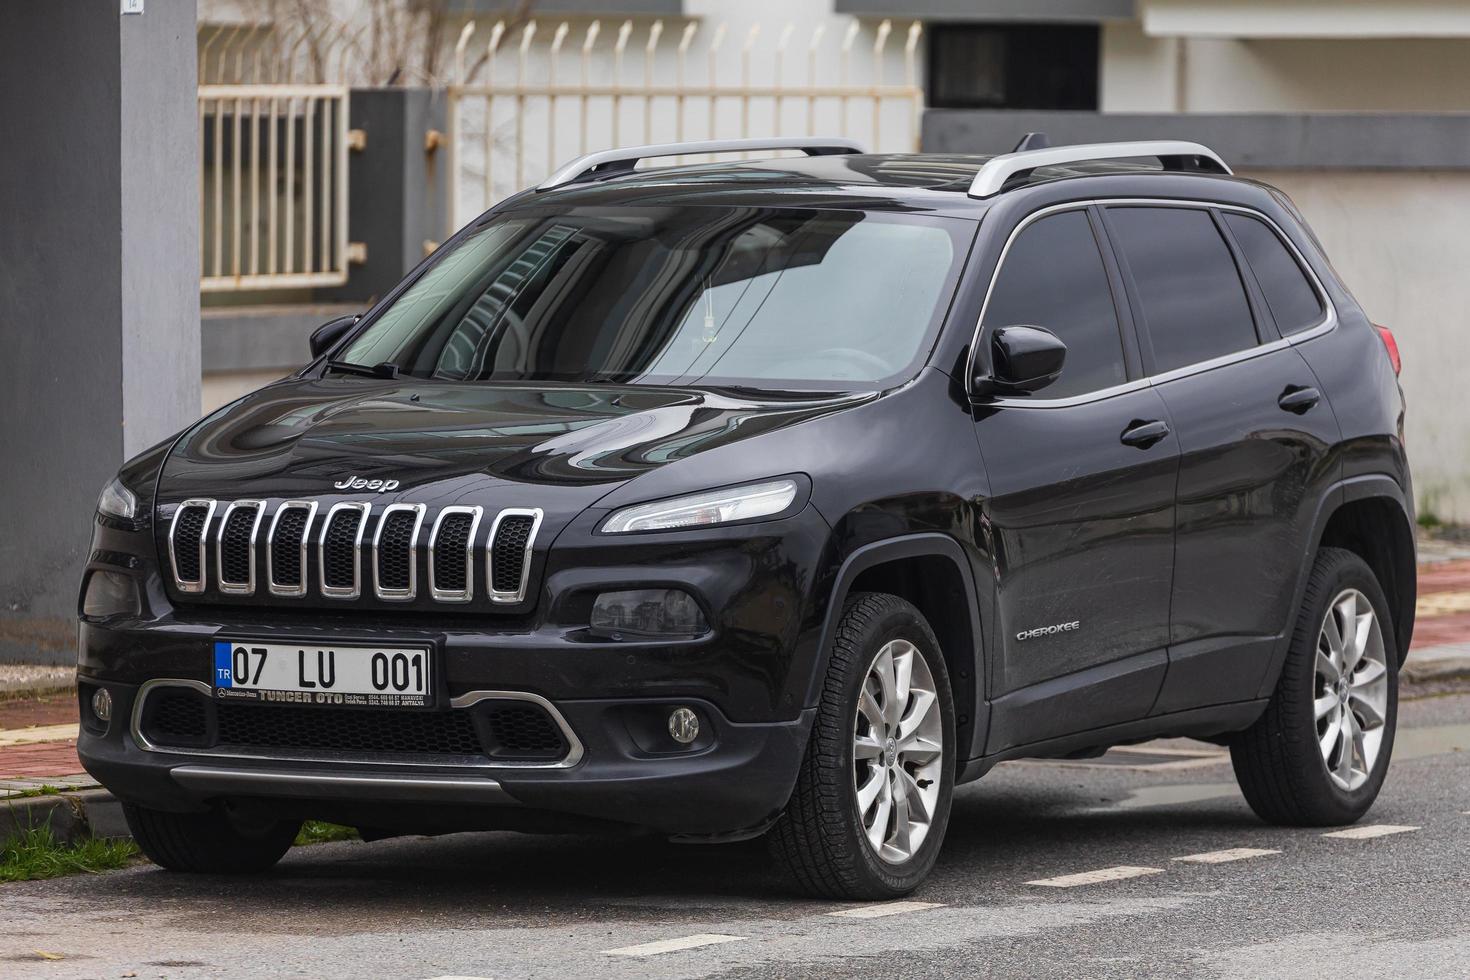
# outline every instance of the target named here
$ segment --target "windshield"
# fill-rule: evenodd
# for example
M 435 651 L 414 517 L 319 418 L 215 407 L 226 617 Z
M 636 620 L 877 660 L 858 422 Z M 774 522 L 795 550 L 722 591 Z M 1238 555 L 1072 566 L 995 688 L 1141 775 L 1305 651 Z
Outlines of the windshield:
M 426 271 L 338 355 L 340 360 L 366 366 L 392 364 L 402 375 L 450 381 L 620 383 L 834 389 L 864 387 L 910 375 L 931 345 L 976 225 L 965 219 L 860 212 L 736 207 L 682 206 L 516 210 L 492 217 Z

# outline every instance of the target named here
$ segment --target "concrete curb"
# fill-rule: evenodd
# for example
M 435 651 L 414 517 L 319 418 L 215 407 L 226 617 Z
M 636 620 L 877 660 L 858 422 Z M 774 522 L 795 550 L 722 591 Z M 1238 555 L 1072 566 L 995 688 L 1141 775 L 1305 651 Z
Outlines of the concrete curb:
M 16 699 L 68 693 L 76 689 L 76 673 L 74 667 L 51 667 L 27 665 L 0 665 L 0 700 Z
M 49 825 L 58 844 L 73 844 L 89 838 L 127 838 L 131 836 L 123 816 L 121 804 L 104 788 L 42 796 L 0 798 L 0 840 L 9 839 L 28 829 Z

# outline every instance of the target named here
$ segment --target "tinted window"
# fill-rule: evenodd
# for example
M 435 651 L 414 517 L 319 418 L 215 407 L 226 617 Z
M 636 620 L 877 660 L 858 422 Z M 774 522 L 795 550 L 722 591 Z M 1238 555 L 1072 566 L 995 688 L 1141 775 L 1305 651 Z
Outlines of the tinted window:
M 450 381 L 678 384 L 743 384 L 771 388 L 862 388 L 912 371 L 927 352 L 975 226 L 966 220 L 853 212 L 751 208 L 629 206 L 613 208 L 535 208 L 498 214 L 447 252 L 338 356 L 366 366 L 389 362 L 406 375 Z
M 1324 312 L 1319 297 L 1296 260 L 1275 232 L 1264 221 L 1237 213 L 1227 213 L 1224 218 L 1246 258 L 1279 329 L 1284 335 L 1299 332 L 1318 323 Z
M 1126 382 L 1126 372 L 1118 321 L 1105 268 L 1086 213 L 1072 210 L 1043 218 L 1026 227 L 1011 245 L 986 309 L 985 326 L 1038 325 L 1053 331 L 1068 347 L 1063 370 L 1058 380 L 1038 393 L 1041 398 L 1066 397 Z
M 925 25 L 928 42 L 928 106 L 952 108 L 1002 108 L 1094 110 L 1098 109 L 1100 29 L 1096 24 L 939 24 Z
M 1110 208 L 1109 224 L 1132 274 L 1155 359 L 1155 372 L 1161 373 L 1255 346 L 1257 338 L 1249 305 L 1233 256 L 1208 212 L 1197 208 Z

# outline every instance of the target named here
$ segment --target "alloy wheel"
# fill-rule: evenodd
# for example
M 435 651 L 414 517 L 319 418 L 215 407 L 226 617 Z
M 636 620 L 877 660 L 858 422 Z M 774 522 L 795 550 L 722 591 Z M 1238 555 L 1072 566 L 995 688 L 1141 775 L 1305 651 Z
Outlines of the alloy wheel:
M 1354 588 L 1342 591 L 1329 606 L 1318 636 L 1315 666 L 1314 715 L 1321 754 L 1332 781 L 1342 790 L 1354 791 L 1367 781 L 1378 759 L 1386 727 L 1388 704 L 1388 673 L 1381 627 L 1368 597 Z
M 853 762 L 857 809 L 868 845 L 881 860 L 891 864 L 903 864 L 919 850 L 928 834 L 939 799 L 943 762 L 943 724 L 933 675 L 917 648 L 907 640 L 895 639 L 882 646 L 869 667 L 863 683 L 854 720 Z

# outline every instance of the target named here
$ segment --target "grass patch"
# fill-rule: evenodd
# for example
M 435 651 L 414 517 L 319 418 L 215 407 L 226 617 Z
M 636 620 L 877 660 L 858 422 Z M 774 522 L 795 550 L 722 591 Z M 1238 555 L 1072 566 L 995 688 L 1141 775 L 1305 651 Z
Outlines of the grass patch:
M 303 846 L 322 843 L 360 839 L 356 828 L 319 821 L 309 820 L 304 823 L 294 842 L 294 846 Z
M 131 838 L 115 840 L 92 838 L 70 845 L 58 843 L 49 825 L 29 829 L 0 843 L 0 883 L 51 878 L 77 873 L 95 873 L 124 867 L 140 852 Z
M 61 788 L 49 785 L 44 785 L 38 788 L 25 789 L 16 793 L 8 794 L 4 799 L 20 799 L 59 795 L 65 792 Z

